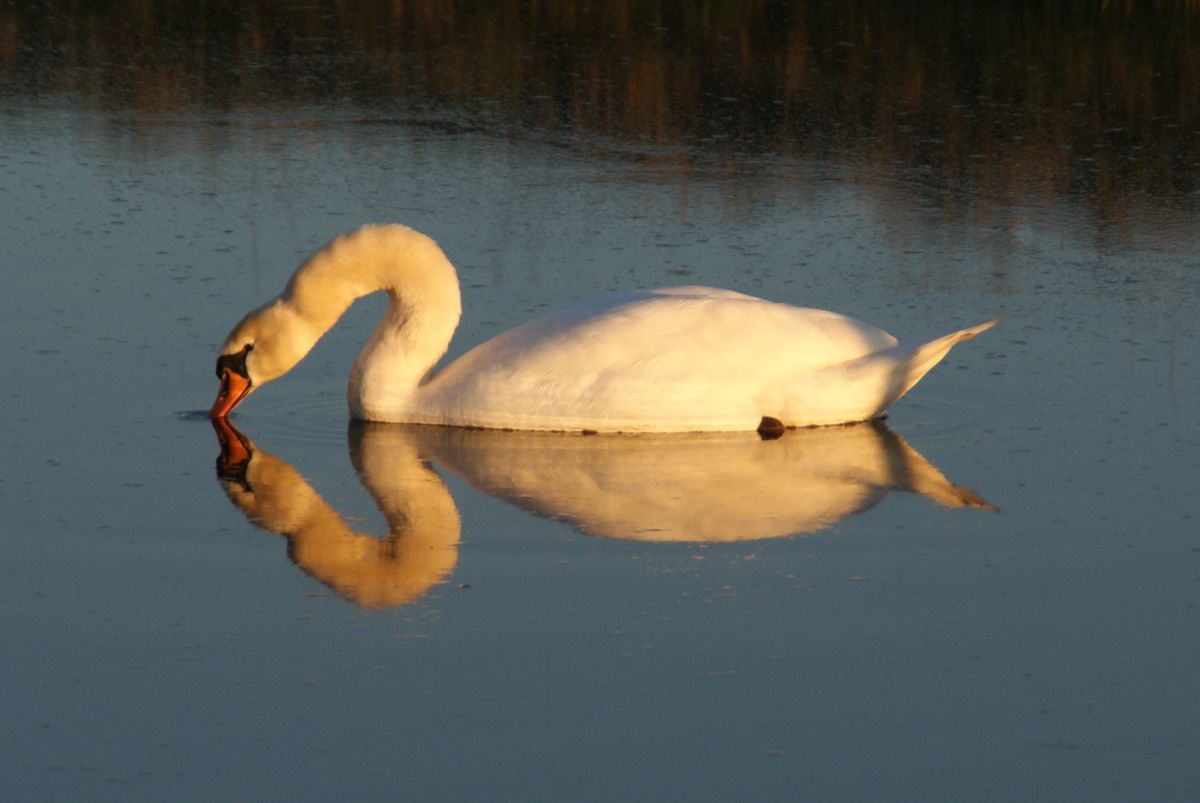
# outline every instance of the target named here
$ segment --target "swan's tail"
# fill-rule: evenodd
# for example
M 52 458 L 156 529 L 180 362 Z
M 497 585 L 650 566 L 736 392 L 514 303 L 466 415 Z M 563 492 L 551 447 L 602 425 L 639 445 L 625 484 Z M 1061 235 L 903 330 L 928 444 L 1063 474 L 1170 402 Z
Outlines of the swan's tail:
M 987 322 L 960 330 L 931 340 L 913 348 L 908 355 L 900 364 L 894 379 L 894 395 L 890 401 L 897 400 L 916 384 L 935 366 L 941 361 L 955 344 L 972 338 L 996 325 L 997 318 Z

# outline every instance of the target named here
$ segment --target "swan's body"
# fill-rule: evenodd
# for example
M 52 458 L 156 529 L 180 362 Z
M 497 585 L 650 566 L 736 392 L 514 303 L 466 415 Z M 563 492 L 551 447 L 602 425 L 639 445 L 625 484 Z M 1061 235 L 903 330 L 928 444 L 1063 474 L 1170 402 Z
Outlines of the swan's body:
M 434 241 L 402 225 L 367 226 L 337 238 L 298 268 L 282 295 L 247 315 L 226 340 L 217 364 L 223 387 L 211 415 L 222 418 L 250 391 L 290 370 L 356 298 L 380 290 L 390 293 L 389 309 L 354 365 L 348 388 L 352 416 L 365 420 L 531 430 L 636 431 L 652 432 L 754 430 L 765 422 L 790 427 L 840 424 L 878 418 L 959 342 L 990 328 L 995 321 L 967 328 L 909 348 L 880 329 L 836 313 L 789 306 L 730 291 L 687 287 L 621 293 L 570 307 L 518 327 L 481 344 L 435 374 L 431 369 L 445 353 L 462 311 L 455 270 Z

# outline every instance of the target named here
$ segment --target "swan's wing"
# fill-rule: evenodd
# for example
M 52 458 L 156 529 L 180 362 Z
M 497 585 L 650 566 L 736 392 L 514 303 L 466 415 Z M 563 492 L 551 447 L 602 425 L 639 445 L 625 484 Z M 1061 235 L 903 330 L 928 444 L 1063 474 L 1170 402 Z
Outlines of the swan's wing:
M 421 392 L 447 421 L 484 426 L 528 427 L 535 420 L 541 428 L 576 428 L 645 429 L 651 421 L 656 427 L 753 428 L 763 414 L 759 400 L 794 378 L 894 346 L 896 339 L 875 327 L 832 312 L 788 306 L 729 291 L 686 287 L 612 295 L 558 311 L 502 334 L 474 348 L 434 377 Z

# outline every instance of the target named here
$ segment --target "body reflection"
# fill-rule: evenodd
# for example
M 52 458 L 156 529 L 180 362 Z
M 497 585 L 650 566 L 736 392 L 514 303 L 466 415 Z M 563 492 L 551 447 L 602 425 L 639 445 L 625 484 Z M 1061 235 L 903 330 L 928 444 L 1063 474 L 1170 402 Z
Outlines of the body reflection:
M 563 520 L 591 535 L 648 541 L 736 541 L 785 536 L 826 528 L 845 517 L 872 508 L 893 490 L 917 492 L 947 506 L 992 508 L 973 491 L 953 484 L 895 433 L 879 421 L 849 426 L 786 430 L 781 437 L 765 440 L 752 433 L 578 437 L 543 433 L 525 433 L 433 428 L 417 433 L 438 464 L 454 471 L 477 489 L 543 516 Z
M 944 506 L 995 509 L 971 489 L 956 485 L 881 422 L 844 427 L 786 431 L 781 438 L 763 440 L 753 433 L 679 435 L 587 436 L 353 422 L 348 444 L 355 469 L 387 519 L 390 534 L 382 539 L 354 531 L 288 463 L 258 448 L 225 420 L 213 421 L 221 446 L 217 473 L 230 498 L 253 523 L 288 537 L 290 556 L 301 568 L 360 606 L 379 607 L 412 601 L 449 575 L 456 564 L 460 522 L 454 501 L 429 461 L 456 473 L 478 490 L 542 516 L 564 521 L 591 535 L 648 541 L 735 541 L 785 536 L 817 530 L 872 507 L 893 491 L 917 492 Z

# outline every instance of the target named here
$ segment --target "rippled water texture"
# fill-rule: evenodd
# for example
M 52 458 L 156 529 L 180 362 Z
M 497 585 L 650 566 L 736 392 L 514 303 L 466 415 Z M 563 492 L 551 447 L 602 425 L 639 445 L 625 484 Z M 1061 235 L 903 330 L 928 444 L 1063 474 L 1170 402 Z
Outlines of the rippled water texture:
M 408 4 L 0 3 L 0 318 L 3 328 L 0 615 L 4 790 L 13 800 L 315 799 L 1180 800 L 1200 797 L 1195 669 L 1200 661 L 1200 424 L 1200 7 L 1194 3 L 920 4 L 908 11 L 867 4 L 494 4 L 481 11 L 432 0 Z M 465 314 L 449 356 L 544 311 L 611 289 L 702 283 L 852 314 L 908 339 L 1000 317 L 999 326 L 957 349 L 878 425 L 755 436 L 541 436 L 348 423 L 344 381 L 384 302 L 360 301 L 295 371 L 249 398 L 225 428 L 208 423 L 216 346 L 243 313 L 278 292 L 300 259 L 336 234 L 366 221 L 402 221 L 437 238 L 461 274 Z

